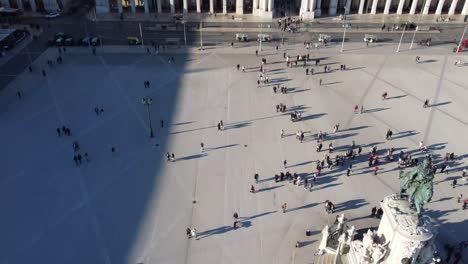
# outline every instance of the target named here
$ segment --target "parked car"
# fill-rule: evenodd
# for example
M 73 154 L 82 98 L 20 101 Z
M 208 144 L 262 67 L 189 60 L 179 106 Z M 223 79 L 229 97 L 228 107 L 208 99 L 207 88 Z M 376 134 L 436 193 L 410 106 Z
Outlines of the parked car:
M 81 45 L 86 46 L 90 44 L 90 38 L 86 36 L 86 37 L 81 38 L 80 43 Z
M 141 43 L 139 39 L 140 38 L 134 37 L 127 37 L 128 45 L 140 45 Z
M 322 42 L 327 41 L 325 42 L 330 42 L 332 38 L 331 37 L 331 36 L 324 34 L 320 34 L 318 38 L 319 41 Z
M 236 36 L 236 40 L 240 42 L 248 42 L 249 40 L 248 35 L 246 34 L 237 33 Z
M 55 45 L 58 46 L 63 46 L 64 42 L 64 38 L 60 37 L 59 37 L 55 39 Z
M 65 37 L 64 44 L 64 45 L 68 46 L 72 46 L 74 43 L 74 41 L 72 37 L 67 37 L 66 39 Z
M 47 13 L 44 17 L 47 19 L 51 19 L 55 18 L 60 17 L 60 13 L 58 12 L 51 12 Z
M 94 38 L 91 38 L 90 42 L 92 46 L 98 46 L 101 42 L 100 38 L 96 37 L 92 37 Z
M 264 42 L 268 42 L 272 40 L 271 36 L 267 34 L 258 34 L 257 37 L 258 37 L 257 40 L 258 41 L 262 40 Z
M 364 42 L 366 42 L 373 43 L 378 41 L 378 37 L 374 35 L 370 35 L 366 34 L 364 38 Z
M 59 32 L 55 34 L 55 38 L 59 38 L 60 37 L 62 38 L 66 37 L 66 34 L 62 32 Z

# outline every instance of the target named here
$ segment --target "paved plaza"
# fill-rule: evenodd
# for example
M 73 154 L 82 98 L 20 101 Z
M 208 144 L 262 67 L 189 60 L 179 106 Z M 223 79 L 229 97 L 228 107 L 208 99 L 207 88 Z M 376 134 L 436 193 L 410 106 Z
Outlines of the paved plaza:
M 417 148 L 422 140 L 433 154 L 436 164 L 441 164 L 446 153 L 456 153 L 449 174 L 437 173 L 432 201 L 424 210 L 440 224 L 439 244 L 460 242 L 468 237 L 468 212 L 455 200 L 458 194 L 468 195 L 468 185 L 460 179 L 468 152 L 468 66 L 454 66 L 458 58 L 468 62 L 468 57 L 452 54 L 448 47 L 440 46 L 410 51 L 405 43 L 401 53 L 395 53 L 396 44 L 381 44 L 367 48 L 361 43 L 350 43 L 341 54 L 338 46 L 306 51 L 302 45 L 288 46 L 278 51 L 267 45 L 259 57 L 255 57 L 255 47 L 171 50 L 149 55 L 142 48 L 106 47 L 95 55 L 85 48 L 68 48 L 63 64 L 56 64 L 57 49 L 49 49 L 34 62 L 32 74 L 27 69 L 0 92 L 0 145 L 2 149 L 0 181 L 0 264 L 53 263 L 91 264 L 182 263 L 313 263 L 323 227 L 334 222 L 337 214 L 343 213 L 357 229 L 379 226 L 379 219 L 369 217 L 372 208 L 385 196 L 399 191 L 397 160 L 390 162 L 383 159 L 388 148 L 395 147 L 395 157 L 401 150 L 419 158 L 425 156 Z M 342 166 L 323 170 L 311 191 L 286 181 L 275 182 L 274 175 L 286 171 L 310 178 L 332 142 L 334 147 L 332 158 L 347 151 L 353 140 L 364 149 L 362 153 Z M 303 66 L 287 68 L 283 58 L 284 51 L 293 57 L 309 53 L 311 59 L 321 58 L 320 67 L 310 60 L 307 68 L 314 68 L 315 75 L 306 75 Z M 382 162 L 377 176 L 368 165 L 369 148 L 377 146 Z M 257 86 L 261 58 L 265 58 L 270 84 Z M 150 111 L 155 137 L 150 139 L 147 108 L 140 102 L 146 95 L 153 99 Z M 320 130 L 328 133 L 322 152 L 316 152 L 316 137 Z M 72 159 L 77 154 L 89 153 L 89 160 L 77 166 Z M 337 206 L 334 214 L 326 214 L 323 204 L 329 199 Z M 291 123 L 289 113 L 294 110 L 301 112 L 303 120 Z M 188 227 L 197 229 L 198 239 L 188 239 L 185 232 Z M 72 136 L 57 135 L 56 128 L 70 127 Z M 272 85 L 288 87 L 288 94 L 273 93 Z M 232 229 L 234 212 L 239 212 L 241 228 Z M 281 102 L 287 106 L 286 113 L 277 112 L 275 106 Z M 363 114 L 354 113 L 354 105 L 364 105 Z M 306 133 L 302 143 L 294 136 L 300 130 Z M 387 129 L 393 129 L 393 140 L 385 140 Z M 174 153 L 176 161 L 166 161 L 166 152 Z M 224 121 L 225 130 L 218 131 L 217 122 Z M 352 162 L 352 174 L 346 177 L 346 168 Z M 74 153 L 72 143 L 79 142 L 80 150 Z M 246 67 L 245 73 L 236 69 L 237 63 Z M 331 66 L 332 72 L 323 73 L 324 65 Z M 430 107 L 422 108 L 425 99 L 430 99 Z M 255 185 L 254 173 L 259 173 L 260 181 Z M 98 116 L 94 111 L 95 106 L 104 110 Z M 341 129 L 333 134 L 333 126 L 338 123 Z M 458 186 L 451 188 L 452 179 L 458 179 Z M 380 98 L 385 90 L 388 94 L 387 101 Z M 49 58 L 55 62 L 50 68 L 46 63 Z M 421 63 L 415 63 L 415 55 L 421 56 Z M 144 88 L 144 80 L 150 81 L 150 88 Z M 256 189 L 255 193 L 248 192 L 252 183 Z M 339 70 L 340 64 L 346 64 L 347 70 Z M 286 214 L 280 207 L 287 202 Z M 42 76 L 40 69 L 46 69 L 46 77 Z M 283 169 L 283 160 L 287 160 L 287 168 Z M 282 128 L 286 137 L 279 136 Z M 206 150 L 200 151 L 201 141 Z

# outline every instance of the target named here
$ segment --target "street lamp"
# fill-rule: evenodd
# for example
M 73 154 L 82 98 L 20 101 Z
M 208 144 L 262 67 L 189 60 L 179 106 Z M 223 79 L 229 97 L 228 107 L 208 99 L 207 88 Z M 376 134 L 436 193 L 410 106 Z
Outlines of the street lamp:
M 456 52 L 458 53 L 462 44 L 463 40 L 464 42 L 464 38 L 467 28 L 468 28 L 468 24 L 467 26 L 465 26 L 463 33 L 458 46 L 457 45 L 457 49 Z
M 412 50 L 413 45 L 416 33 L 420 24 L 420 22 L 422 15 L 423 11 L 426 1 L 427 0 L 424 0 L 423 3 L 420 13 L 418 17 L 417 25 L 415 30 L 413 34 L 412 40 L 410 46 L 410 48 L 408 49 Z
M 406 25 L 404 25 L 402 34 L 400 40 L 398 47 L 396 51 L 398 53 L 400 51 L 400 47 L 402 42 L 403 36 L 405 32 L 406 28 Z
M 184 38 L 185 48 L 187 45 L 186 30 L 186 22 L 184 19 L 181 23 L 183 24 L 184 32 Z
M 142 104 L 146 106 L 147 106 L 148 117 L 149 121 L 150 131 L 150 138 L 154 138 L 154 135 L 152 125 L 150 111 L 150 106 L 151 106 L 153 101 L 152 98 L 148 97 L 144 97 L 142 100 Z
M 263 34 L 262 32 L 263 24 L 260 24 L 259 26 L 260 30 L 260 34 L 259 41 L 260 39 L 259 44 L 259 50 L 261 53 L 262 49 L 262 42 Z
M 202 21 L 200 21 L 200 50 L 203 50 L 203 46 L 202 31 Z
M 347 8 L 345 6 L 344 8 L 345 12 L 344 13 L 344 25 L 343 23 L 344 29 L 342 43 L 340 52 L 343 52 L 345 39 L 346 29 L 347 26 L 346 21 L 346 12 Z

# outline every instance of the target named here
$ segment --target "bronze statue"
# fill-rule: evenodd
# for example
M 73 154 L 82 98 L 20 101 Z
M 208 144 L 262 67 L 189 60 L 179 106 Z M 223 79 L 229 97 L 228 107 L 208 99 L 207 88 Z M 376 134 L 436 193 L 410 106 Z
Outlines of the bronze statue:
M 434 175 L 431 169 L 431 154 L 426 155 L 426 159 L 415 168 L 411 171 L 406 172 L 400 171 L 400 177 L 399 175 L 401 193 L 406 193 L 408 196 L 408 200 L 411 206 L 416 208 L 417 214 L 420 216 L 423 205 L 431 201 L 433 194 L 433 183 Z

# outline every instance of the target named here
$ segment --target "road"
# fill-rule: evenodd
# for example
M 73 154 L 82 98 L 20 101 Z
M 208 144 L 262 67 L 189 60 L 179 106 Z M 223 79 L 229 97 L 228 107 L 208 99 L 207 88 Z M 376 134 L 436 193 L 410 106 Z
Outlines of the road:
M 30 53 L 33 60 L 47 48 L 46 44 L 47 40 L 53 38 L 57 32 L 63 32 L 72 36 L 77 40 L 84 36 L 98 36 L 102 39 L 103 45 L 127 45 L 126 38 L 130 36 L 140 37 L 142 34 L 145 43 L 165 43 L 167 39 L 178 39 L 180 44 L 184 46 L 184 27 L 182 23 L 168 25 L 168 29 L 161 31 L 161 24 L 167 25 L 167 23 L 141 22 L 141 35 L 140 34 L 140 23 L 135 21 L 101 21 L 95 22 L 87 20 L 81 15 L 76 15 L 49 20 L 38 18 L 22 20 L 23 24 L 35 23 L 41 25 L 44 30 L 37 40 L 32 41 L 25 49 L 7 63 L 1 67 L 0 87 L 4 87 L 8 83 L 20 72 L 24 70 L 30 63 L 28 52 Z M 251 38 L 261 32 L 260 23 L 265 28 L 269 27 L 270 32 L 276 27 L 276 23 L 216 22 L 204 23 L 202 28 L 217 32 L 198 31 L 199 23 L 186 23 L 186 44 L 190 46 L 199 46 L 201 37 L 204 45 L 228 45 L 235 40 L 235 32 L 223 32 L 223 28 L 238 28 L 238 33 L 244 33 L 242 29 L 248 30 Z M 277 45 L 282 39 L 287 43 L 315 42 L 320 34 L 329 34 L 338 42 L 342 40 L 342 32 L 329 33 L 333 28 L 334 32 L 341 24 L 326 22 L 311 23 L 304 27 L 300 28 L 300 32 L 308 30 L 315 32 L 282 33 L 278 30 L 270 34 L 275 41 L 264 45 Z M 454 43 L 454 39 L 459 39 L 463 31 L 463 25 L 437 25 L 441 33 L 417 33 L 416 40 L 431 38 L 434 44 Z M 382 32 L 379 36 L 384 42 L 399 42 L 401 35 L 401 31 L 394 32 Z M 362 42 L 364 33 L 347 32 L 345 42 Z M 373 29 L 378 30 L 382 24 L 359 23 L 359 30 Z M 407 43 L 412 41 L 413 33 L 409 31 L 404 36 L 402 41 Z M 235 45 L 257 45 L 254 41 Z

